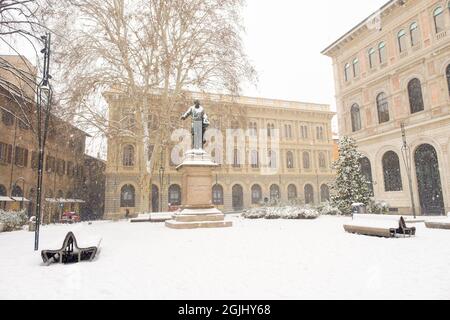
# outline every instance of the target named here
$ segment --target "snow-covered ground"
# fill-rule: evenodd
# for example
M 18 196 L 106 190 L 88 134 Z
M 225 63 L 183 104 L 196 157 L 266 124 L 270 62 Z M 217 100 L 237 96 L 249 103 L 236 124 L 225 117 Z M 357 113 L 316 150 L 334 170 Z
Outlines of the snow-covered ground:
M 99 236 L 103 238 L 101 255 L 96 262 L 65 266 L 61 265 L 43 266 L 39 253 L 33 252 L 33 233 L 24 232 L 0 233 L 0 299 L 217 299 L 450 299 L 450 231 L 426 229 L 423 224 L 418 224 L 417 238 L 405 239 L 382 239 L 346 234 L 341 226 L 352 220 L 347 218 L 322 217 L 317 220 L 294 221 L 290 220 L 243 220 L 235 218 L 235 227 L 228 229 L 194 230 L 183 231 L 167 229 L 163 224 L 116 222 L 102 222 L 72 226 L 57 225 L 42 228 L 42 249 L 46 244 L 58 242 L 59 247 L 67 231 L 74 231 L 77 237 L 89 239 Z

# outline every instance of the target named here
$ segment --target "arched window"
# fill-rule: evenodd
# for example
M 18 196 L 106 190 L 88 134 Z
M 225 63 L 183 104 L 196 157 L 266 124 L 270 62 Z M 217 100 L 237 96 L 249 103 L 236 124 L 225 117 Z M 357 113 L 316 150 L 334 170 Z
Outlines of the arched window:
M 448 90 L 449 96 L 450 94 L 450 65 L 448 65 L 446 71 L 446 76 L 447 80 Z
M 406 49 L 407 45 L 406 38 L 407 40 L 406 33 L 404 30 L 401 30 L 397 35 L 398 44 L 400 53 L 404 52 Z
M 294 167 L 294 156 L 292 152 L 288 150 L 286 158 L 287 164 L 287 168 L 289 169 L 293 169 Z
M 310 164 L 310 154 L 308 152 L 304 152 L 303 155 L 303 168 L 306 169 L 310 169 L 311 165 Z
M 253 185 L 251 190 L 252 200 L 252 204 L 260 204 L 262 200 L 262 191 L 261 186 L 257 185 Z
M 272 184 L 270 188 L 270 200 L 272 201 L 276 200 L 280 200 L 281 199 L 281 195 L 279 186 L 275 184 Z
M 296 200 L 298 198 L 297 187 L 294 185 L 292 184 L 288 186 L 288 200 L 293 201 L 291 200 Z
M 175 206 L 180 206 L 182 201 L 181 193 L 181 187 L 178 185 L 171 185 L 169 188 L 169 204 Z
M 244 206 L 243 197 L 243 189 L 241 185 L 234 185 L 232 189 L 232 202 L 233 210 L 237 211 L 242 210 Z
M 0 196 L 7 196 L 7 191 L 5 187 L 6 186 L 0 185 Z
M 259 168 L 259 152 L 256 150 L 252 150 L 251 155 L 251 164 L 252 168 L 256 169 Z
M 321 186 L 321 202 L 323 203 L 329 201 L 330 201 L 330 193 L 328 185 L 325 184 Z
M 304 189 L 305 199 L 305 203 L 308 204 L 314 204 L 314 188 L 309 184 L 307 184 Z
M 158 186 L 157 186 L 153 184 L 152 186 L 151 201 L 152 212 L 154 212 L 155 213 L 160 211 L 159 203 L 160 201 L 160 197 L 159 190 Z
M 257 132 L 257 123 L 255 122 L 250 122 L 249 129 L 249 134 L 250 136 L 255 137 L 258 135 Z
M 410 109 L 412 114 L 423 111 L 424 109 L 424 104 L 421 83 L 419 79 L 416 78 L 411 80 L 408 84 L 408 92 L 410 105 Z
M 216 205 L 223 205 L 224 203 L 224 196 L 223 187 L 220 185 L 216 184 L 213 188 L 212 190 L 213 204 Z
M 323 169 L 327 167 L 326 162 L 326 157 L 324 153 L 322 152 L 320 153 L 319 154 L 319 167 Z
M 363 157 L 365 158 L 360 159 L 360 166 L 361 172 L 366 179 L 367 182 L 369 182 L 369 189 L 371 192 L 372 197 L 373 195 L 373 183 L 372 170 L 370 161 L 367 157 Z
M 382 124 L 390 121 L 389 106 L 387 95 L 383 92 L 378 95 L 376 99 L 377 105 L 379 123 Z
M 435 9 L 433 13 L 435 28 L 436 33 L 440 33 L 444 31 L 445 29 L 445 21 L 444 10 L 441 8 L 443 7 L 439 7 Z
M 128 145 L 124 147 L 123 152 L 123 166 L 128 167 L 133 167 L 135 164 L 135 157 L 134 148 L 132 145 Z
M 371 69 L 374 68 L 375 64 L 375 58 L 376 52 L 374 48 L 371 48 L 368 53 L 369 65 L 369 66 Z
M 386 46 L 384 42 L 381 42 L 378 47 L 379 56 L 379 60 L 380 64 L 384 64 L 385 63 L 387 59 L 386 54 Z
M 344 77 L 346 82 L 350 80 L 350 64 L 347 63 L 345 66 L 344 71 Z
M 419 42 L 420 37 L 418 25 L 415 21 L 414 23 L 411 24 L 410 29 L 410 35 L 411 45 L 412 47 L 416 46 Z
M 403 190 L 400 163 L 398 155 L 392 151 L 388 151 L 383 157 L 383 168 L 385 187 L 385 192 L 394 192 Z
M 359 75 L 360 71 L 359 66 L 359 59 L 357 58 L 356 57 L 353 61 L 353 73 L 354 77 L 360 76 Z
M 358 104 L 354 104 L 351 108 L 351 112 L 352 130 L 354 132 L 356 132 L 362 129 L 361 119 L 360 108 Z
M 134 186 L 130 185 L 126 185 L 122 187 L 121 192 L 121 207 L 124 208 L 134 208 L 135 206 L 135 190 Z
M 20 187 L 16 185 L 17 186 L 14 186 L 12 193 L 12 197 L 22 197 L 24 196 L 23 191 Z

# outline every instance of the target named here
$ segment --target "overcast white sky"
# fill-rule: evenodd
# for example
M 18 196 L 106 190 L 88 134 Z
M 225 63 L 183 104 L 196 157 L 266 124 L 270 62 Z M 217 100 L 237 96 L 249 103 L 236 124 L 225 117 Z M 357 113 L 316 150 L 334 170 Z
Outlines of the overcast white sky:
M 337 39 L 381 7 L 388 0 L 324 0 L 316 1 L 294 0 L 247 0 L 248 4 L 244 15 L 247 32 L 245 39 L 248 54 L 259 73 L 259 84 L 257 89 L 248 88 L 243 94 L 269 98 L 331 104 L 335 108 L 333 71 L 330 58 L 323 56 L 320 52 Z
M 247 0 L 247 5 L 244 11 L 244 21 L 247 31 L 244 39 L 247 52 L 252 62 L 259 74 L 258 88 L 247 88 L 242 94 L 249 96 L 330 104 L 335 111 L 335 93 L 332 67 L 330 58 L 321 55 L 321 51 L 356 25 L 380 8 L 387 0 L 322 0 L 316 1 L 294 0 Z M 0 45 L 0 53 L 6 53 L 5 48 Z M 36 60 L 27 54 L 32 62 Z M 336 132 L 337 126 L 335 118 L 334 125 Z

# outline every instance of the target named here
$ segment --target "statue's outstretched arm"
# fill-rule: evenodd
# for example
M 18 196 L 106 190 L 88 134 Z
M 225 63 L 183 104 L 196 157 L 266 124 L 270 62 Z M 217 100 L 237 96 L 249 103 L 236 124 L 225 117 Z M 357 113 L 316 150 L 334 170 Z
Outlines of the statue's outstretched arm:
M 181 119 L 184 120 L 186 120 L 191 114 L 191 108 L 189 108 L 187 112 L 183 115 L 182 115 Z

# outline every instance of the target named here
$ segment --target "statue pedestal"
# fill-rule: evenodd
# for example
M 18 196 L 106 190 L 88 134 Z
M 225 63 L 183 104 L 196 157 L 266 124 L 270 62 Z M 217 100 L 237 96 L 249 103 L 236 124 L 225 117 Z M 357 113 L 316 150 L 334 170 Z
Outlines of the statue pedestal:
M 225 221 L 225 215 L 212 204 L 213 171 L 218 165 L 214 163 L 208 154 L 202 150 L 193 150 L 187 153 L 184 162 L 176 168 L 182 175 L 182 204 L 181 211 L 176 213 L 171 220 L 166 222 L 166 227 L 174 229 L 218 228 L 232 227 L 232 221 Z

